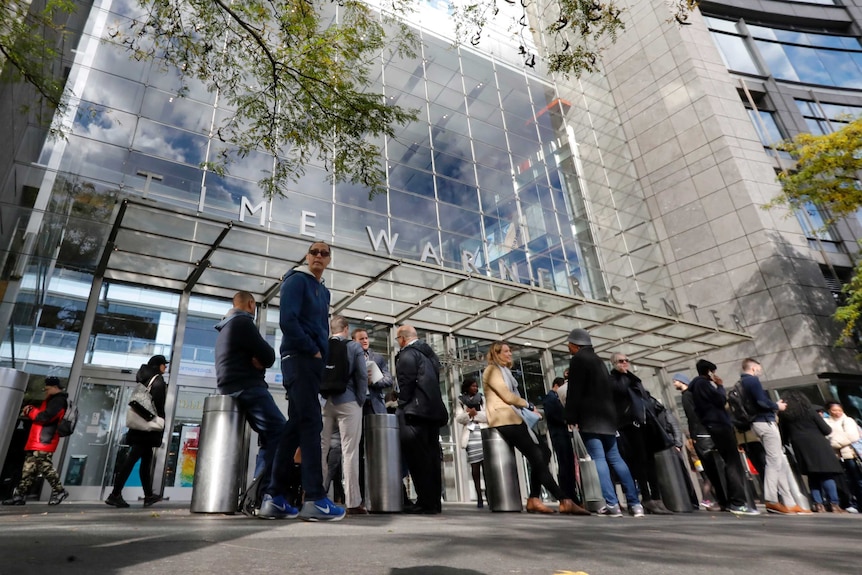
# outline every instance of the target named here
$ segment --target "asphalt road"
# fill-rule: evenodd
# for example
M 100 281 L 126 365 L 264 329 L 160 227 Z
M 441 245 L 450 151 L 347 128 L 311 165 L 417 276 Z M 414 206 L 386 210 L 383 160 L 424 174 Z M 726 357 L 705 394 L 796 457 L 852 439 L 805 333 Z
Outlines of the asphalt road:
M 30 502 L 24 507 L 0 507 L 0 575 L 224 574 L 467 575 L 534 574 L 538 575 L 729 574 L 761 575 L 830 574 L 852 575 L 862 572 L 859 549 L 862 541 L 862 515 L 837 515 L 736 517 L 729 514 L 700 512 L 663 517 L 625 518 L 540 516 L 523 513 L 493 513 L 464 504 L 445 504 L 442 516 L 374 515 L 348 518 L 338 523 L 305 523 L 297 520 L 267 521 L 239 516 L 192 515 L 184 505 L 165 503 L 149 508 L 116 509 L 99 503 L 65 503 L 57 507 Z

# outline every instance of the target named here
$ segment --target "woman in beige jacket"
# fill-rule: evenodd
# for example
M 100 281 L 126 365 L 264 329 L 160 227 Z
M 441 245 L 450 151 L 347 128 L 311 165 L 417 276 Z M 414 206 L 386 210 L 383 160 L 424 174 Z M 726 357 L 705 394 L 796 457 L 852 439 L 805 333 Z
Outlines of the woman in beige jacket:
M 542 503 L 540 496 L 542 485 L 559 501 L 559 512 L 567 514 L 590 514 L 570 499 L 566 499 L 552 476 L 548 467 L 550 453 L 546 445 L 543 451 L 536 436 L 528 427 L 520 413 L 521 407 L 535 412 L 535 407 L 520 396 L 515 379 L 510 370 L 512 363 L 512 353 L 509 345 L 504 342 L 494 342 L 487 353 L 488 365 L 483 374 L 488 426 L 496 429 L 508 444 L 522 453 L 529 463 L 531 472 L 527 509 L 528 513 L 555 513 L 552 509 Z

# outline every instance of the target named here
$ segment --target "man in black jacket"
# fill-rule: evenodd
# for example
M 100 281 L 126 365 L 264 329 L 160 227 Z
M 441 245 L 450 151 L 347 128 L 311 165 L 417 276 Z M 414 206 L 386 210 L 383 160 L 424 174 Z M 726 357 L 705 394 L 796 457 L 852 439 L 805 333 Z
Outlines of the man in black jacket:
M 747 506 L 744 485 L 745 477 L 734 431 L 730 417 L 725 407 L 727 401 L 722 379 L 716 374 L 717 366 L 709 361 L 702 359 L 695 364 L 698 375 L 691 382 L 689 388 L 693 401 L 696 415 L 707 429 L 717 451 L 724 461 L 728 503 L 730 511 L 737 515 L 759 515 L 758 511 Z
M 434 351 L 424 340 L 420 340 L 414 327 L 402 324 L 397 331 L 397 341 L 401 349 L 396 358 L 396 374 L 399 391 L 397 415 L 399 422 L 401 448 L 417 493 L 416 505 L 408 505 L 402 510 L 406 513 L 437 514 L 442 512 L 441 496 L 442 492 L 441 459 L 442 450 L 439 441 L 439 429 L 448 422 L 448 413 L 442 399 L 439 378 L 441 365 Z
M 568 392 L 565 406 L 567 423 L 577 425 L 588 452 L 596 464 L 603 496 L 607 504 L 597 512 L 601 515 L 616 517 L 622 516 L 609 466 L 613 468 L 623 487 L 630 515 L 643 518 L 644 511 L 639 499 L 637 489 L 628 467 L 620 455 L 616 438 L 618 418 L 614 401 L 613 390 L 605 364 L 594 351 L 589 333 L 582 329 L 572 329 L 566 342 L 572 355 L 569 366 Z
M 250 425 L 258 434 L 262 464 L 255 474 L 261 478 L 261 491 L 264 495 L 257 516 L 263 518 L 271 519 L 296 517 L 298 512 L 288 502 L 279 485 L 275 485 L 271 476 L 273 465 L 285 426 L 286 420 L 269 391 L 265 378 L 265 370 L 274 364 L 275 352 L 262 336 L 254 320 L 256 308 L 255 297 L 247 291 L 239 291 L 233 297 L 233 307 L 215 328 L 218 332 L 215 349 L 215 358 L 218 392 L 235 398 Z M 280 454 L 292 458 L 294 454 Z

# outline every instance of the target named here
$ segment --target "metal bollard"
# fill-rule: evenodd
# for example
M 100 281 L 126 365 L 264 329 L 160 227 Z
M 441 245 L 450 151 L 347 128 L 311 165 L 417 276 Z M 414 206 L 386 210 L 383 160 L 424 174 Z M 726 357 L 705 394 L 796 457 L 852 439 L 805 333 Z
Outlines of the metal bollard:
M 224 513 L 231 514 L 237 512 L 238 498 L 242 476 L 245 471 L 245 462 L 242 457 L 244 450 L 243 441 L 245 420 L 234 398 L 227 395 L 216 395 L 205 398 L 194 478 L 190 511 L 194 513 Z
M 28 381 L 28 373 L 3 366 L 0 370 L 0 468 L 5 460 L 11 439 L 18 421 L 18 417 L 21 410 L 24 394 L 26 390 Z
M 520 512 L 522 508 L 522 500 L 520 490 L 520 485 L 514 451 L 495 428 L 481 429 L 483 450 L 484 454 L 483 467 L 486 489 L 486 494 L 490 510 L 494 512 Z
M 369 414 L 364 417 L 364 433 L 366 460 L 365 469 L 365 498 L 368 511 L 374 513 L 394 513 L 402 511 L 402 462 L 398 423 L 396 414 Z

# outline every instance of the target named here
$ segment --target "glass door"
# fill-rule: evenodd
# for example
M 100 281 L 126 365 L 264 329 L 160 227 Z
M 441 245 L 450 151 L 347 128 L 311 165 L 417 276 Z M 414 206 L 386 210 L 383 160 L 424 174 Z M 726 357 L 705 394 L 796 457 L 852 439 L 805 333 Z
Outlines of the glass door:
M 134 387 L 134 383 L 83 377 L 76 399 L 79 412 L 79 420 L 74 434 L 68 438 L 61 473 L 61 480 L 74 500 L 102 500 L 105 495 L 105 488 L 113 484 L 114 469 L 119 452 L 123 451 L 126 407 Z M 137 473 L 133 473 L 128 485 L 133 486 L 133 481 L 137 481 Z

